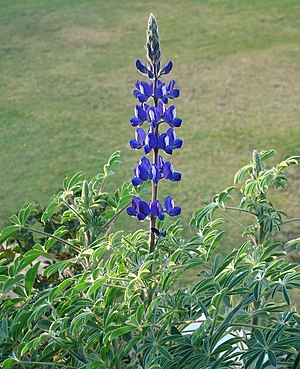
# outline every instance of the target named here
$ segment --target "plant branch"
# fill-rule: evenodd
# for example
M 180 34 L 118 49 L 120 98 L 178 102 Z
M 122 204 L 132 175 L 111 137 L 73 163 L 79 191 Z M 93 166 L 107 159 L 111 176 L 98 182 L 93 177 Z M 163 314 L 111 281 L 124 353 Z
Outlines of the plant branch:
M 281 223 L 283 225 L 289 223 L 295 222 L 299 222 L 300 220 L 300 218 L 292 218 L 294 219 L 290 219 L 285 221 Z
M 79 252 L 81 251 L 80 248 L 61 238 L 46 232 L 39 230 L 34 229 L 29 227 L 22 226 L 22 228 L 26 229 L 32 232 L 43 235 L 47 237 L 49 237 L 55 239 L 60 242 L 65 244 Z
M 225 206 L 225 210 L 232 210 L 240 212 L 242 212 L 252 215 L 256 217 L 256 214 L 255 213 L 242 208 L 229 206 Z

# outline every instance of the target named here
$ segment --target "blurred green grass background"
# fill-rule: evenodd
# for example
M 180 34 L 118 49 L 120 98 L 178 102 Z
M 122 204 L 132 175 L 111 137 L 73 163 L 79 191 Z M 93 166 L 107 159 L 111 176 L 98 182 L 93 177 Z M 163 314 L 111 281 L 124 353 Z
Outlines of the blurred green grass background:
M 300 152 L 300 2 L 296 0 L 223 0 L 215 1 L 193 0 L 154 1 L 149 2 L 126 0 L 0 0 L 0 69 L 1 73 L 0 94 L 0 148 L 1 152 L 0 171 L 0 224 L 5 225 L 9 215 L 18 210 L 24 202 L 35 201 L 46 205 L 53 193 L 60 188 L 63 178 L 83 169 L 89 178 L 98 172 L 113 151 L 121 148 L 123 161 L 111 183 L 113 189 L 123 180 L 129 182 L 132 175 L 131 168 L 135 166 L 141 153 L 130 149 L 128 143 L 135 133 L 128 120 L 133 114 L 135 101 L 131 93 L 135 80 L 141 78 L 134 66 L 136 58 L 144 59 L 145 30 L 149 14 L 153 12 L 157 16 L 165 63 L 172 58 L 174 67 L 171 77 L 176 79 L 182 95 L 176 102 L 177 114 L 184 121 L 176 136 L 184 139 L 184 149 L 175 152 L 172 159 L 175 169 L 182 172 L 183 180 L 179 183 L 161 183 L 161 194 L 172 194 L 176 203 L 183 208 L 183 224 L 187 224 L 192 213 L 203 205 L 204 201 L 231 184 L 234 173 L 251 159 L 253 149 L 276 149 L 278 161 Z M 294 217 L 299 207 L 299 168 L 289 170 L 291 182 L 286 191 L 274 195 L 274 203 Z M 124 217 L 120 220 L 123 227 L 136 229 L 140 223 Z M 287 236 L 296 233 L 294 225 L 285 229 Z

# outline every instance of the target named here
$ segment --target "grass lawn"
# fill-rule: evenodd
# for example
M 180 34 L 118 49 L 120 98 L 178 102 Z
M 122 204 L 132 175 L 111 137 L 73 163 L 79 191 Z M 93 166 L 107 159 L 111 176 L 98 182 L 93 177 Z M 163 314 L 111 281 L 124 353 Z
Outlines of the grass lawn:
M 203 201 L 231 184 L 234 173 L 251 159 L 252 150 L 276 149 L 278 160 L 300 153 L 300 2 L 296 0 L 234 0 L 222 1 L 180 0 L 148 2 L 125 0 L 0 0 L 0 69 L 1 73 L 0 96 L 0 148 L 1 152 L 0 173 L 0 225 L 5 224 L 7 218 L 25 202 L 36 201 L 46 204 L 52 193 L 58 189 L 64 176 L 69 176 L 82 169 L 89 176 L 94 175 L 114 150 L 121 149 L 123 153 L 123 164 L 119 169 L 113 185 L 123 180 L 130 181 L 132 168 L 139 159 L 140 153 L 129 149 L 127 142 L 133 137 L 134 130 L 129 123 L 135 102 L 131 93 L 136 79 L 140 77 L 134 66 L 135 60 L 144 58 L 145 28 L 150 11 L 157 15 L 165 60 L 174 60 L 174 69 L 171 75 L 181 89 L 181 97 L 177 102 L 177 112 L 184 122 L 177 135 L 185 141 L 182 151 L 175 152 L 173 160 L 175 169 L 182 172 L 183 180 L 179 183 L 161 184 L 161 193 L 172 194 L 176 203 L 183 207 L 183 222 L 187 222 L 193 211 L 202 206 Z M 299 208 L 299 169 L 290 170 L 291 182 L 286 192 L 281 192 L 274 197 L 274 202 L 294 216 Z M 122 225 L 137 228 L 139 223 L 123 217 Z M 285 233 L 296 233 L 291 226 Z

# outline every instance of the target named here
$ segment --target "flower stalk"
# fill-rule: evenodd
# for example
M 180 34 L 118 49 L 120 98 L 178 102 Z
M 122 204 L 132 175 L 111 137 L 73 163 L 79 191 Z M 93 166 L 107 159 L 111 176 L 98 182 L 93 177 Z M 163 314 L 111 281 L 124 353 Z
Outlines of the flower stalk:
M 174 64 L 170 60 L 163 68 L 161 65 L 162 56 L 157 21 L 153 14 L 151 14 L 148 21 L 148 28 L 146 34 L 146 52 L 147 66 L 140 60 L 136 60 L 136 68 L 142 75 L 150 79 L 150 83 L 138 80 L 133 91 L 133 96 L 138 100 L 139 104 L 135 106 L 135 116 L 130 119 L 131 126 L 136 127 L 135 138 L 129 142 L 130 147 L 134 149 L 143 149 L 145 154 L 140 160 L 136 168 L 132 169 L 135 175 L 132 181 L 133 186 L 139 186 L 145 181 L 151 180 L 152 184 L 152 194 L 151 199 L 148 203 L 135 196 L 133 197 L 131 206 L 127 208 L 127 213 L 131 216 L 136 217 L 140 222 L 150 217 L 150 231 L 149 252 L 153 253 L 155 249 L 156 239 L 165 235 L 165 231 L 157 229 L 157 218 L 162 221 L 165 215 L 176 216 L 180 214 L 181 208 L 174 205 L 173 199 L 169 196 L 164 199 L 164 208 L 158 198 L 158 192 L 159 180 L 164 179 L 174 181 L 180 181 L 182 175 L 178 172 L 175 172 L 173 166 L 169 161 L 165 161 L 161 154 L 161 151 L 168 155 L 172 155 L 173 150 L 181 148 L 183 141 L 176 138 L 175 132 L 175 128 L 180 127 L 182 120 L 176 117 L 176 109 L 174 105 L 168 105 L 170 100 L 177 98 L 179 95 L 179 89 L 175 88 L 175 80 L 172 80 L 167 84 L 161 80 L 161 77 L 170 73 Z M 165 132 L 161 133 L 160 128 L 163 123 L 169 127 Z M 142 128 L 142 124 L 148 124 L 147 132 Z M 152 152 L 152 162 L 146 157 Z M 152 105 L 147 104 L 152 100 Z

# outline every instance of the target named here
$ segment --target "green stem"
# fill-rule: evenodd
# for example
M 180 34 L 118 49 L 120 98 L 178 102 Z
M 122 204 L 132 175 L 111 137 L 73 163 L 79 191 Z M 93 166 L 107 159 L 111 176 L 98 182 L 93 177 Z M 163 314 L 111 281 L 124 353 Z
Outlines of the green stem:
M 77 216 L 79 218 L 83 221 L 84 224 L 85 222 L 85 220 L 84 219 L 78 211 L 66 202 L 67 201 L 62 200 L 66 207 L 70 210 L 74 212 Z
M 237 225 L 244 230 L 246 230 L 246 227 L 245 227 L 239 222 L 234 218 L 230 216 L 223 211 L 221 210 L 222 215 L 233 222 Z
M 222 215 L 226 218 L 232 221 L 233 222 L 245 231 L 246 229 L 246 227 L 245 227 L 239 222 L 234 218 L 230 216 L 223 211 L 221 211 Z M 255 237 L 254 237 L 250 235 L 249 236 L 249 237 L 252 241 L 254 244 L 255 245 L 257 246 L 257 241 L 256 243 Z
M 103 227 L 103 229 L 102 229 L 98 232 L 96 237 L 95 240 L 96 241 L 98 237 L 99 237 L 103 230 L 104 229 L 110 225 L 113 221 L 117 219 L 124 210 L 129 206 L 131 202 L 129 202 L 115 214 Z M 105 234 L 107 237 L 107 230 Z M 110 227 L 109 229 L 111 229 Z
M 242 212 L 252 215 L 256 217 L 256 214 L 255 213 L 242 208 L 229 206 L 225 206 L 225 210 L 232 210 L 240 212 Z
M 286 221 L 282 222 L 282 225 L 289 223 L 295 222 L 299 222 L 300 220 L 300 218 L 292 218 L 294 219 L 290 219 Z
M 71 248 L 74 249 L 79 252 L 81 251 L 80 248 L 59 237 L 53 235 L 43 231 L 34 229 L 29 227 L 22 226 L 22 228 L 26 229 L 32 232 L 43 235 L 47 237 L 49 237 L 55 239 L 60 242 L 67 245 Z

